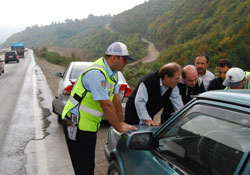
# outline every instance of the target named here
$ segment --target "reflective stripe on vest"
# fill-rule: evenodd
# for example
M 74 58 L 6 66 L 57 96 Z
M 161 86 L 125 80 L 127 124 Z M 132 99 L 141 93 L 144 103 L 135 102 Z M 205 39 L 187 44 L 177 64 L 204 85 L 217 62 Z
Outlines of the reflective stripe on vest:
M 103 113 L 90 108 L 82 105 L 81 103 L 79 109 L 85 112 L 99 117 L 103 117 Z M 79 103 L 75 98 L 70 95 L 70 99 L 71 103 L 75 106 L 77 106 Z
M 98 117 L 103 117 L 103 113 L 95 110 L 82 105 L 81 104 L 79 109 L 87 113 L 94 115 Z

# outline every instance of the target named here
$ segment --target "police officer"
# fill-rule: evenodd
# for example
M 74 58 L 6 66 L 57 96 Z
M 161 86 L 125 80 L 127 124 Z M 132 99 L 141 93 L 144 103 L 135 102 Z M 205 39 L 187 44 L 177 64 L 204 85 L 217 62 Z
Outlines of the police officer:
M 226 78 L 223 82 L 223 85 L 226 86 L 225 90 L 230 89 L 250 89 L 250 72 L 245 72 L 241 69 L 237 67 L 236 67 L 229 69 L 226 74 Z
M 94 162 L 95 157 L 96 135 L 103 117 L 104 116 L 115 129 L 121 133 L 130 130 L 135 130 L 136 128 L 123 122 L 122 110 L 120 97 L 117 86 L 117 71 L 122 71 L 124 67 L 128 62 L 128 60 L 136 60 L 130 56 L 129 56 L 127 48 L 125 44 L 118 42 L 114 42 L 108 47 L 104 57 L 97 60 L 79 76 L 74 88 L 71 93 L 70 97 L 65 106 L 62 114 L 62 118 L 64 122 L 64 131 L 68 148 L 75 174 L 80 175 L 93 175 L 95 163 Z

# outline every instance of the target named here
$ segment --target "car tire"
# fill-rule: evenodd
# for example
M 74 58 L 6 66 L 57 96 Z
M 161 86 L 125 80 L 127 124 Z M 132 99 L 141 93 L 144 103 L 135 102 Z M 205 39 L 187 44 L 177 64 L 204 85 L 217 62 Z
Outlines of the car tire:
M 2 73 L 4 73 L 4 70 L 2 70 Z
M 108 170 L 108 171 L 107 175 L 121 175 L 121 170 L 119 165 L 117 161 L 116 160 L 112 160 L 109 165 Z
M 19 63 L 19 60 L 17 60 L 17 63 Z

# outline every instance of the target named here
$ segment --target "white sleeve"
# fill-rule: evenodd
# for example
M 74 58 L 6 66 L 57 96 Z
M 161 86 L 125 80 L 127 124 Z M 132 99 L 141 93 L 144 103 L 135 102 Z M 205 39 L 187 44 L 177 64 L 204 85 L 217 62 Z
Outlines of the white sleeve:
M 170 99 L 173 105 L 175 111 L 177 111 L 183 107 L 184 106 L 181 95 L 180 95 L 178 86 L 175 87 L 175 89 L 174 87 L 170 96 Z
M 146 104 L 148 100 L 148 95 L 146 87 L 144 83 L 141 83 L 139 86 L 135 99 L 135 107 L 140 120 L 152 120 L 152 118 L 150 117 L 146 108 Z

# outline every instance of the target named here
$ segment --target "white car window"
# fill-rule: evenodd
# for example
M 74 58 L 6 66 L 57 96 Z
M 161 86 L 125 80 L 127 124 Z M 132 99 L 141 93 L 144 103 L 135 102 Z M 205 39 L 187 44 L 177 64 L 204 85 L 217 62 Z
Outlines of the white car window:
M 70 77 L 70 79 L 78 79 L 79 75 L 89 66 L 87 65 L 73 65 Z

